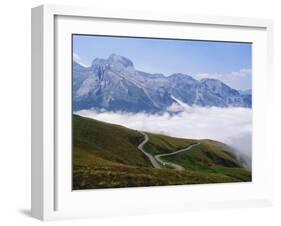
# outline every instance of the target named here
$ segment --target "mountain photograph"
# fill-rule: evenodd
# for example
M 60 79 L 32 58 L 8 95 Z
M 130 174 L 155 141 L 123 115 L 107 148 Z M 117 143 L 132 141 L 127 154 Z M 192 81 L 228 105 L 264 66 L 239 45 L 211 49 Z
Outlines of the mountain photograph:
M 252 105 L 251 44 L 247 43 L 162 39 L 118 37 L 87 35 L 73 35 L 72 84 L 72 115 L 73 163 L 72 182 L 74 190 L 112 188 L 220 183 L 239 182 L 251 182 L 252 178 L 251 167 Z

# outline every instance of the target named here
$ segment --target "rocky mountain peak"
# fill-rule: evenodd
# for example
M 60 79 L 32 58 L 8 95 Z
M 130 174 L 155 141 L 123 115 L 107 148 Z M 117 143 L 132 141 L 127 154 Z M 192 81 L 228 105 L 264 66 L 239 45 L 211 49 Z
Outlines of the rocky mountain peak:
M 121 65 L 125 67 L 132 67 L 134 66 L 132 61 L 127 58 L 124 57 L 116 54 L 112 54 L 108 57 L 107 62 L 111 65 Z
M 176 73 L 166 77 L 161 74 L 153 74 L 135 70 L 132 61 L 125 57 L 116 54 L 112 54 L 106 59 L 97 58 L 92 62 L 92 66 L 88 68 L 74 64 L 73 69 L 74 110 L 87 109 L 105 109 L 109 111 L 140 112 L 149 112 L 153 113 L 166 111 L 175 101 L 172 97 L 174 97 L 186 104 L 191 105 L 198 105 L 204 107 L 208 107 L 212 106 L 219 107 L 251 107 L 252 103 L 252 99 L 251 95 L 245 95 L 230 87 L 219 80 L 207 78 L 199 81 L 188 75 L 180 73 Z
M 92 62 L 92 67 L 97 66 L 105 65 L 107 62 L 105 59 L 99 58 L 95 58 Z

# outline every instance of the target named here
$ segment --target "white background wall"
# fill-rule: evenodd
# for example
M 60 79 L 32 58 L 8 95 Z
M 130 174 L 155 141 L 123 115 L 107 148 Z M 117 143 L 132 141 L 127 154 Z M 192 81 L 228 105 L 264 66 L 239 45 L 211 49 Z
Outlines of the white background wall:
M 1 100 L 0 125 L 0 225 L 34 225 L 41 224 L 41 222 L 29 217 L 30 199 L 30 8 L 43 3 L 52 3 L 51 1 L 19 0 L 5 0 L 1 1 L 0 16 L 1 29 L 0 42 L 0 96 Z M 280 195 L 281 187 L 281 171 L 280 138 L 280 93 L 281 82 L 280 75 L 280 63 L 281 17 L 279 1 L 269 0 L 252 1 L 248 0 L 235 0 L 231 1 L 221 0 L 204 1 L 200 0 L 171 0 L 167 1 L 161 0 L 82 0 L 78 1 L 72 0 L 58 0 L 52 2 L 58 4 L 84 5 L 95 7 L 107 7 L 119 9 L 131 9 L 189 13 L 196 14 L 225 15 L 254 17 L 271 18 L 275 20 L 275 109 L 269 122 L 269 128 L 276 133 L 270 139 L 271 145 L 275 152 L 275 172 L 270 175 L 275 177 L 276 202 L 274 207 L 266 208 L 224 210 L 202 211 L 172 214 L 125 217 L 76 221 L 65 221 L 48 223 L 54 225 L 153 225 L 225 225 L 229 226 L 236 225 L 281 225 L 281 199 Z

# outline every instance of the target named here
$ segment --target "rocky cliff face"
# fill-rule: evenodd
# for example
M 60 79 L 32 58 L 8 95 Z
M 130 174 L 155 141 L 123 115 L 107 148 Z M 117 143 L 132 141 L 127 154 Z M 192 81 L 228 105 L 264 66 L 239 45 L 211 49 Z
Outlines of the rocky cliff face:
M 205 79 L 198 81 L 188 75 L 177 73 L 167 77 L 161 74 L 151 74 L 139 71 L 135 69 L 132 61 L 124 57 L 113 54 L 107 59 L 95 59 L 90 67 L 84 67 L 73 61 L 73 110 L 90 109 L 113 111 L 136 112 L 147 112 L 151 113 L 167 111 L 172 104 L 175 103 L 175 98 L 189 105 L 197 105 L 205 107 L 209 107 L 213 106 L 220 107 L 251 107 L 251 94 L 247 93 L 245 94 L 230 87 L 218 80 L 212 79 Z

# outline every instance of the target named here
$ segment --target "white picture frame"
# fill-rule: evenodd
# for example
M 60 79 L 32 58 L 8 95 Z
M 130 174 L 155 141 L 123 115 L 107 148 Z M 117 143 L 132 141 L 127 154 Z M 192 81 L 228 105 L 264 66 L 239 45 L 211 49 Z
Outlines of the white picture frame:
M 207 16 L 164 13 L 122 11 L 94 9 L 79 7 L 48 5 L 44 5 L 32 9 L 32 187 L 31 213 L 33 217 L 43 220 L 48 220 L 136 214 L 159 212 L 181 211 L 198 209 L 260 206 L 271 205 L 273 201 L 273 184 L 272 177 L 267 176 L 272 171 L 273 153 L 266 141 L 266 117 L 271 105 L 266 100 L 270 92 L 273 79 L 273 24 L 271 20 L 233 17 Z M 175 186 L 144 188 L 133 188 L 98 190 L 73 192 L 69 189 L 70 161 L 69 155 L 59 151 L 61 146 L 57 136 L 61 127 L 59 123 L 66 123 L 66 128 L 70 128 L 67 121 L 63 122 L 63 118 L 69 119 L 67 111 L 58 111 L 58 102 L 67 98 L 63 93 L 69 91 L 70 87 L 66 85 L 61 86 L 61 79 L 70 79 L 68 63 L 61 63 L 59 54 L 63 51 L 70 54 L 66 59 L 71 60 L 70 47 L 64 48 L 59 40 L 71 34 L 78 26 L 82 33 L 87 31 L 87 23 L 94 23 L 98 26 L 104 20 L 110 21 L 108 33 L 115 34 L 114 23 L 124 22 L 128 24 L 141 23 L 145 30 L 149 31 L 151 24 L 165 26 L 201 26 L 201 37 L 206 29 L 214 27 L 220 29 L 224 40 L 230 40 L 229 35 L 235 35 L 235 40 L 255 40 L 257 52 L 264 53 L 262 57 L 253 52 L 255 58 L 254 67 L 255 78 L 253 99 L 259 100 L 253 103 L 254 119 L 254 132 L 253 154 L 255 158 L 253 170 L 253 182 L 243 185 L 237 184 L 215 185 Z M 216 33 L 208 31 L 208 40 L 216 39 Z M 94 204 L 86 204 L 86 199 L 95 200 Z M 245 35 L 234 30 L 241 29 L 245 31 Z M 163 201 L 160 196 L 173 197 Z M 67 77 L 55 77 L 62 73 Z M 267 151 L 262 156 L 261 149 Z M 85 208 L 80 207 L 84 201 Z M 149 199 L 144 198 L 144 192 Z M 122 34 L 127 34 L 123 29 Z M 62 159 L 67 160 L 63 164 Z M 200 200 L 196 194 L 200 194 Z M 100 30 L 101 34 L 106 31 Z M 234 29 L 227 34 L 230 29 Z M 66 105 L 66 110 L 70 107 Z M 65 171 L 60 169 L 65 167 Z

